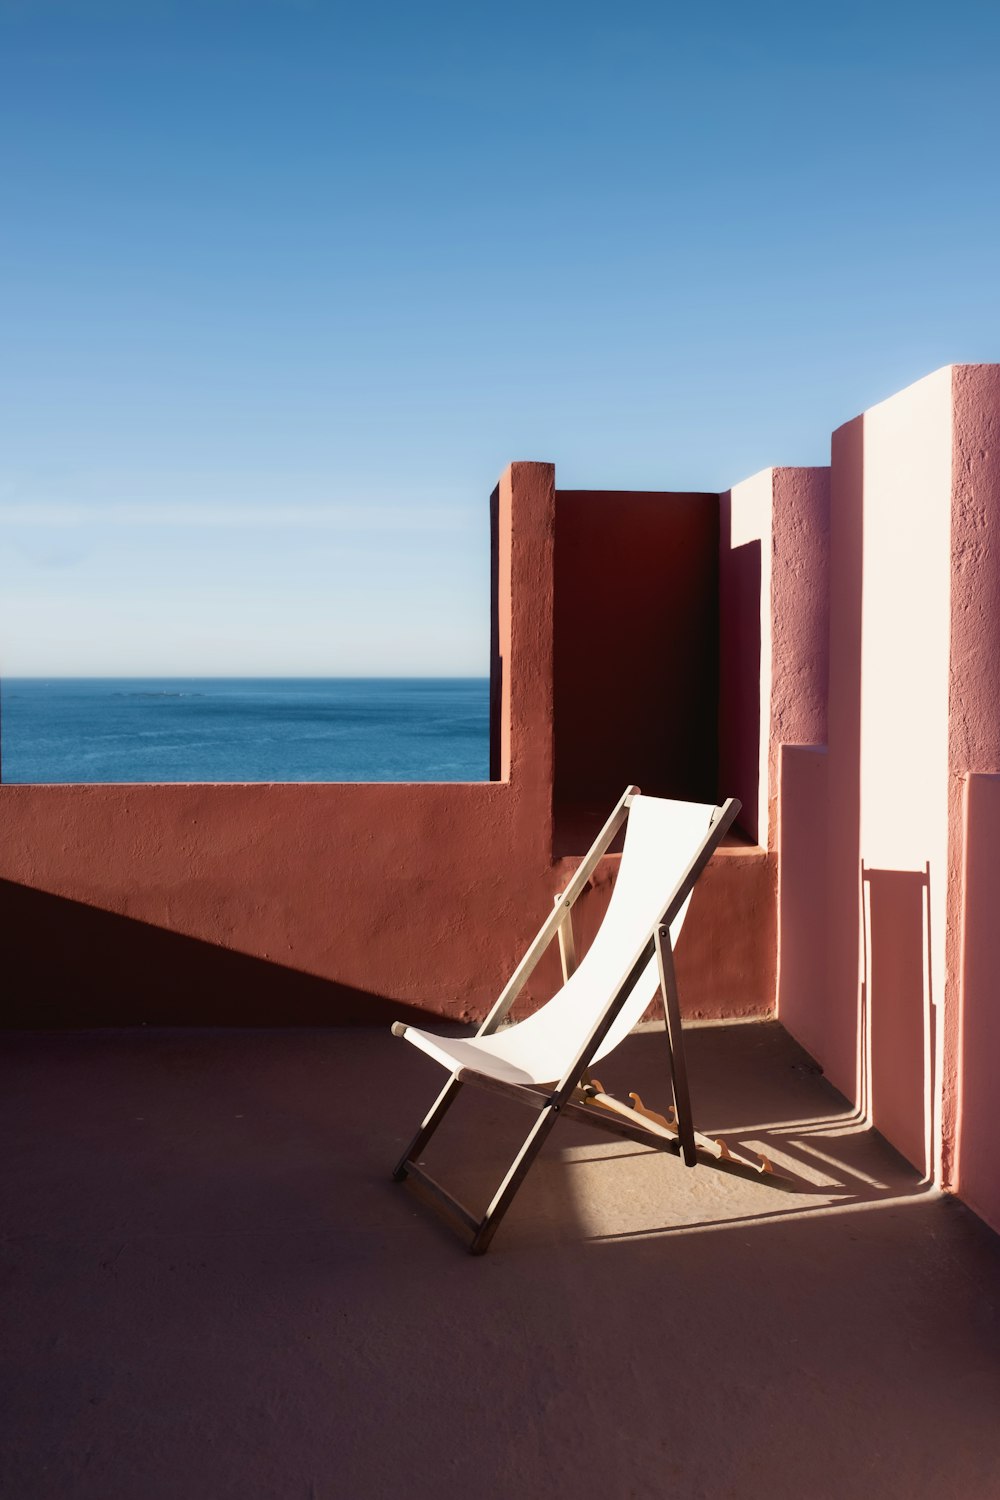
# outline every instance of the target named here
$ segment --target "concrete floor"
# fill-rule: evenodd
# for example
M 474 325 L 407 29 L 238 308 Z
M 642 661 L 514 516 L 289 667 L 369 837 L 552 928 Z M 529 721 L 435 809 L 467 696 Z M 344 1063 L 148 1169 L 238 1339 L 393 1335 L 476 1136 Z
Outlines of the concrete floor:
M 765 1150 L 810 1178 L 815 1192 L 792 1198 L 563 1123 L 484 1259 L 473 1259 L 411 1188 L 392 1185 L 388 1171 L 442 1077 L 428 1060 L 384 1031 L 119 1032 L 7 1035 L 2 1060 L 4 1330 L 0 1350 L 0 1492 L 17 1500 L 225 1500 L 488 1496 L 723 1497 L 995 1500 L 1000 1494 L 1000 1243 L 962 1206 L 922 1189 L 911 1170 L 858 1122 L 776 1023 L 695 1028 L 687 1034 L 698 1125 Z M 515 1105 L 466 1091 L 427 1154 L 428 1165 L 469 1198 L 485 1203 L 529 1119 Z M 660 1036 L 636 1034 L 598 1071 L 606 1087 L 665 1106 Z

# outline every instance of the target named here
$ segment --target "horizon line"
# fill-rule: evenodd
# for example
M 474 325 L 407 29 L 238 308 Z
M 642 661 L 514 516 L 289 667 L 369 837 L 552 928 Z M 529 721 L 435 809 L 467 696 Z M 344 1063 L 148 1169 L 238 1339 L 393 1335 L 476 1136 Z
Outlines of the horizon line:
M 415 673 L 337 673 L 333 674 L 220 672 L 128 673 L 111 672 L 91 673 L 5 673 L 0 670 L 0 681 L 45 681 L 142 680 L 148 681 L 193 680 L 210 681 L 233 680 L 260 681 L 288 680 L 311 681 L 489 681 L 489 673 L 459 673 L 437 672 Z

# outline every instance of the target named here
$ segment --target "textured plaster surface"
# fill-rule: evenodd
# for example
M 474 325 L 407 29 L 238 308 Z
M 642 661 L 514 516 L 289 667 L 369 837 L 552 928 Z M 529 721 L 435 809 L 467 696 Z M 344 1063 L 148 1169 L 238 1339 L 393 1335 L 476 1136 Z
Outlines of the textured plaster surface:
M 502 782 L 458 785 L 1 786 L 0 791 L 0 908 L 7 935 L 3 1019 L 7 1025 L 167 1023 L 342 1023 L 434 1015 L 457 1021 L 484 1016 L 567 878 L 552 857 L 555 488 L 552 465 L 520 462 L 507 469 L 494 495 L 494 668 L 498 696 Z M 701 894 L 686 933 L 687 1010 L 694 1013 L 761 1013 L 773 1000 L 773 901 L 752 850 L 706 880 L 724 907 Z M 554 955 L 541 967 L 524 1004 L 538 1002 L 558 981 Z M 633 710 L 661 702 L 649 685 Z M 609 804 L 635 776 L 625 773 Z
M 389 1168 L 441 1080 L 440 1069 L 385 1031 L 147 1032 L 8 1036 L 0 1060 L 2 1259 L 10 1295 L 0 1353 L 0 1484 L 16 1500 L 299 1500 L 449 1500 L 470 1495 L 565 1496 L 580 1487 L 609 1497 L 810 1500 L 978 1500 L 1000 1493 L 999 1244 L 963 1206 L 918 1189 L 916 1175 L 858 1121 L 774 1023 L 693 1030 L 688 1042 L 698 1122 L 750 1147 L 756 1142 L 809 1177 L 816 1192 L 794 1199 L 565 1124 L 558 1126 L 485 1259 L 474 1260 L 413 1190 L 390 1183 Z M 428 1165 L 474 1205 L 487 1200 L 528 1121 L 517 1107 L 466 1090 L 428 1151 Z M 664 1105 L 662 1035 L 632 1036 L 612 1058 L 605 1086 Z
M 778 928 L 778 1016 L 792 1035 L 819 1061 L 828 1058 L 830 1014 L 828 998 L 828 868 L 829 846 L 828 807 L 828 752 L 825 746 L 783 746 L 780 765 L 780 796 Z
M 955 1192 L 1000 1233 L 1000 1147 L 997 1140 L 997 1080 L 1000 1075 L 1000 924 L 997 919 L 997 850 L 1000 837 L 1000 775 L 972 775 L 966 780 L 965 797 L 963 883 L 965 898 L 961 935 L 962 946 L 959 979 L 961 1007 L 957 1021 L 955 1158 L 951 1163 L 950 1180 Z
M 829 664 L 829 533 L 830 475 L 828 468 L 778 468 L 773 470 L 772 551 L 770 602 L 772 644 L 768 752 L 768 848 L 777 846 L 781 750 L 784 745 L 825 745 L 827 741 L 827 711 Z
M 867 991 L 871 1098 L 875 1123 L 916 1165 L 934 1171 L 930 1141 L 934 1108 L 932 1054 L 937 1044 L 936 1021 L 944 1001 L 948 823 L 948 690 L 951 576 L 950 547 L 952 500 L 952 371 L 946 367 L 864 414 L 861 712 L 860 853 L 865 882 L 868 953 Z
M 823 744 L 827 737 L 829 554 L 829 471 L 824 468 L 771 468 L 734 487 L 721 500 L 720 549 L 720 773 L 722 794 L 739 795 L 744 804 L 740 825 L 763 846 L 774 851 L 778 841 L 779 756 L 783 744 Z
M 948 987 L 943 1044 L 943 1093 L 944 1175 L 1000 1229 L 1000 1143 L 995 1126 L 996 1077 L 1000 1076 L 1000 963 L 995 945 L 996 914 L 1000 885 L 996 857 L 996 779 L 1000 769 L 1000 367 L 971 366 L 954 368 L 954 502 L 952 529 L 951 677 L 949 711 L 949 892 L 947 946 Z
M 815 995 L 823 1016 L 805 1023 L 811 1038 L 823 1038 L 817 1054 L 836 1086 L 872 1107 L 877 1125 L 922 1168 L 932 1169 L 935 1009 L 944 994 L 947 820 L 947 753 L 951 482 L 951 371 L 941 370 L 834 433 L 831 470 L 827 939 L 829 984 Z M 918 1089 L 903 1056 L 919 1064 Z
M 993 1125 L 993 1083 L 1000 1063 L 1000 974 L 993 937 L 997 894 L 994 786 L 1000 763 L 1000 367 L 962 366 L 943 369 L 839 430 L 833 437 L 830 554 L 829 753 L 824 765 L 810 750 L 784 747 L 781 780 L 779 1013 L 842 1089 L 872 1111 L 875 1121 L 910 1159 L 973 1202 L 992 1224 L 1000 1226 L 1000 1154 Z M 816 808 L 826 801 L 826 835 L 816 826 Z
M 720 847 L 698 882 L 676 949 L 676 965 L 684 1015 L 693 1018 L 760 1017 L 773 1012 L 776 953 L 775 860 L 758 847 L 733 844 Z M 580 953 L 584 951 L 596 932 L 609 901 L 619 857 L 610 856 L 599 864 L 590 888 L 574 909 L 574 929 Z M 560 886 L 566 885 L 577 861 L 564 859 L 557 864 Z

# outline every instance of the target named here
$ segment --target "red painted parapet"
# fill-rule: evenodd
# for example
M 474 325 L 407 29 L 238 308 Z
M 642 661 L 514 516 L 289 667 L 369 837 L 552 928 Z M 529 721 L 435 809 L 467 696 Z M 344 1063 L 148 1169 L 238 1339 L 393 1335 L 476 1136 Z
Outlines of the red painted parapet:
M 552 465 L 519 462 L 505 472 L 494 495 L 493 608 L 494 757 L 499 780 L 469 785 L 0 786 L 0 907 L 5 933 L 4 1019 L 10 1024 L 370 1022 L 429 1013 L 456 1021 L 481 1017 L 550 908 L 563 871 L 553 857 L 555 614 L 590 616 L 601 606 L 584 587 L 586 571 L 569 571 L 570 600 L 556 601 L 557 499 Z M 766 1013 L 773 1002 L 773 865 L 753 849 L 726 851 L 709 872 L 685 928 L 677 959 L 689 1011 L 713 1015 Z M 627 722 L 619 744 L 603 732 L 600 777 L 632 782 L 630 762 L 648 716 L 669 700 L 681 733 L 687 732 L 690 704 L 678 700 L 669 652 L 706 650 L 705 668 L 714 682 L 714 638 L 692 622 L 704 612 L 704 599 L 689 598 L 678 641 L 642 638 L 637 619 L 659 619 L 664 607 L 654 598 L 638 610 L 615 581 L 601 625 L 609 656 L 632 652 L 643 667 L 616 707 Z M 691 497 L 630 497 L 631 513 L 643 512 L 643 545 L 676 546 L 679 535 L 693 535 L 705 568 L 706 496 L 691 533 Z M 612 534 L 621 496 L 588 497 L 590 530 Z M 601 905 L 613 859 L 579 909 L 584 925 Z M 585 735 L 588 718 L 608 711 L 595 692 L 572 734 Z M 561 535 L 571 553 L 574 503 L 567 503 Z M 582 692 L 604 680 L 595 673 L 577 672 Z M 640 571 L 649 587 L 656 577 L 645 556 Z M 555 983 L 554 959 L 538 985 Z

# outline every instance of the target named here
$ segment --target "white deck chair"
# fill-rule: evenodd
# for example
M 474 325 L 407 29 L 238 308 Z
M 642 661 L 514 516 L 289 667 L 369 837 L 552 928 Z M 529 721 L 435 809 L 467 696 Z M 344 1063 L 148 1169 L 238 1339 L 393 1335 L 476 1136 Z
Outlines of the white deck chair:
M 469 1039 L 443 1036 L 401 1023 L 392 1026 L 393 1034 L 407 1039 L 447 1069 L 450 1077 L 394 1171 L 396 1181 L 412 1176 L 471 1233 L 471 1253 L 484 1253 L 534 1158 L 560 1114 L 682 1156 L 689 1167 L 704 1159 L 714 1166 L 794 1189 L 796 1184 L 775 1174 L 763 1157 L 755 1164 L 733 1156 L 724 1144 L 696 1134 L 692 1123 L 673 951 L 696 881 L 741 807 L 737 799 L 715 806 L 644 797 L 632 786 L 624 794 L 477 1033 Z M 537 1110 L 537 1119 L 482 1220 L 475 1217 L 416 1162 L 465 1082 L 519 1099 Z M 588 1080 L 590 1066 L 619 1045 L 660 991 L 662 995 L 673 1098 L 673 1121 L 646 1109 L 636 1094 L 633 1108 L 606 1094 L 598 1082 Z M 575 967 L 571 908 L 626 819 L 626 837 L 618 875 L 602 925 L 579 967 Z M 558 935 L 565 984 L 539 1011 L 517 1024 L 498 1029 L 547 946 Z

